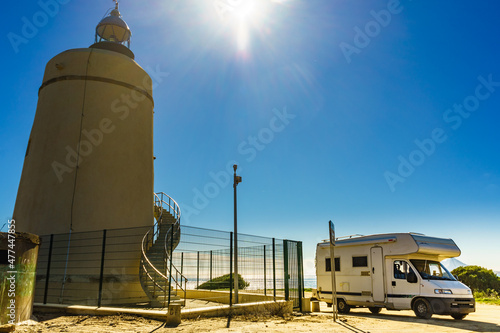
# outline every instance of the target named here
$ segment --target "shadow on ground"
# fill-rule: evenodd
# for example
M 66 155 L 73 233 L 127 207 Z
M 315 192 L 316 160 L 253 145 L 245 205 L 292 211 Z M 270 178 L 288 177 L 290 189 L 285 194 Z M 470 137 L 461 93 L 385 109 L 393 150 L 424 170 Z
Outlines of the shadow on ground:
M 496 324 L 484 322 L 466 318 L 462 320 L 457 320 L 453 319 L 449 316 L 439 316 L 435 315 L 430 319 L 420 319 L 416 317 L 398 314 L 391 314 L 391 312 L 383 312 L 379 314 L 373 314 L 369 313 L 352 311 L 351 313 L 342 315 L 340 317 L 350 318 L 348 317 L 368 318 L 410 323 L 432 325 L 436 326 L 436 332 L 439 332 L 439 327 L 446 327 L 477 332 L 500 332 L 500 326 Z

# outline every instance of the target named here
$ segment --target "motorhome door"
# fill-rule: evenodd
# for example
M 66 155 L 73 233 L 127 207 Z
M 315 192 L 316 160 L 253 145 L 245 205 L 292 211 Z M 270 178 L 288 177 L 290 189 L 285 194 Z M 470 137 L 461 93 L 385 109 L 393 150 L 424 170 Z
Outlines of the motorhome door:
M 388 292 L 388 302 L 392 303 L 396 309 L 411 309 L 411 302 L 414 297 L 420 294 L 420 284 L 417 279 L 412 282 L 408 282 L 408 275 L 411 273 L 415 274 L 409 263 L 405 260 L 400 260 L 394 259 L 390 264 L 392 267 L 392 274 L 388 266 L 388 279 L 391 283 L 391 286 Z
M 383 269 L 383 255 L 381 247 L 371 247 L 371 266 L 372 286 L 373 302 L 385 302 L 385 289 Z

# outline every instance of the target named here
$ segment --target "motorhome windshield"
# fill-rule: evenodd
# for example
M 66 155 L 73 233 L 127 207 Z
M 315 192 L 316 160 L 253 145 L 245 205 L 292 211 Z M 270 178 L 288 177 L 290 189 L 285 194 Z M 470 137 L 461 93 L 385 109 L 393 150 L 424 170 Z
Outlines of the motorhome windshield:
M 450 280 L 454 281 L 455 279 L 449 271 L 437 261 L 416 259 L 411 259 L 410 261 L 417 270 L 423 279 L 436 280 Z

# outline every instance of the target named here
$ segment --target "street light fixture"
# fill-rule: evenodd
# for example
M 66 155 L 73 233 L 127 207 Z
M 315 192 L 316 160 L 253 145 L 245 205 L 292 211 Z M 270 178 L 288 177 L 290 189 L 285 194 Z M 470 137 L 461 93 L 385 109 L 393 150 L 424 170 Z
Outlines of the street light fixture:
M 238 254 L 237 231 L 237 185 L 242 182 L 242 177 L 236 175 L 237 165 L 233 165 L 234 173 L 233 183 L 234 193 L 234 256 L 235 276 L 234 280 L 235 298 L 235 304 L 239 303 L 238 302 L 238 289 L 239 285 L 238 264 Z

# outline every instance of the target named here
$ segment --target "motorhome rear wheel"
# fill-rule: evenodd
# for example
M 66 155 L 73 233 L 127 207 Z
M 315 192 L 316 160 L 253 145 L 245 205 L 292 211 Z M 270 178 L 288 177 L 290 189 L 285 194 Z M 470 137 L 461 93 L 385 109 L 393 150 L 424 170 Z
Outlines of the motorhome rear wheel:
M 339 313 L 346 314 L 350 312 L 350 306 L 346 303 L 344 299 L 338 299 L 337 304 L 338 309 Z

